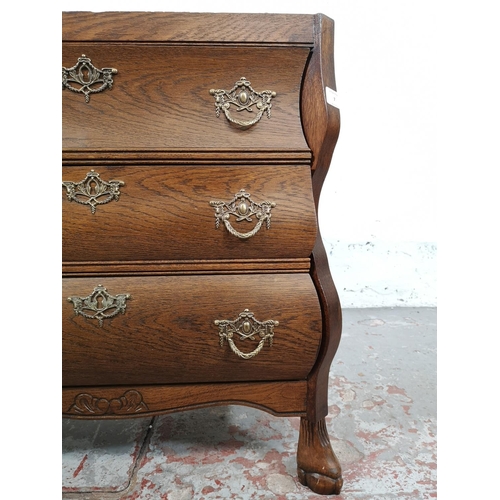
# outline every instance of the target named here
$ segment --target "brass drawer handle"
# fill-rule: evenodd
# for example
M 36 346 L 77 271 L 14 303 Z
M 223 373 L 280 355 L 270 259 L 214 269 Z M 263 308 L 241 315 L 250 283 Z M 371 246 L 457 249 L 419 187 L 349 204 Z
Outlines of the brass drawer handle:
M 117 294 L 116 296 L 110 295 L 105 287 L 98 285 L 88 297 L 70 296 L 67 300 L 73 303 L 74 311 L 76 315 L 81 315 L 89 319 L 97 319 L 101 328 L 103 325 L 103 320 L 112 318 L 120 313 L 124 314 L 126 307 L 126 300 L 130 298 L 130 294 Z
M 76 202 L 83 205 L 89 205 L 91 209 L 91 214 L 95 213 L 97 205 L 102 205 L 114 200 L 118 201 L 120 194 L 120 186 L 125 185 L 123 181 L 112 180 L 108 182 L 101 180 L 99 174 L 92 170 L 86 174 L 86 178 L 79 182 L 63 181 L 62 185 L 66 187 L 68 200 Z
M 237 125 L 244 127 L 248 127 L 258 122 L 265 111 L 269 120 L 272 106 L 271 99 L 276 96 L 276 92 L 268 90 L 257 92 L 252 88 L 250 83 L 245 77 L 241 77 L 235 84 L 232 89 L 228 91 L 221 89 L 211 89 L 210 94 L 214 96 L 215 100 L 216 116 L 219 117 L 222 109 L 228 121 Z M 231 105 L 235 106 L 237 112 L 246 111 L 250 113 L 254 113 L 253 106 L 255 105 L 258 111 L 256 116 L 250 120 L 242 120 L 234 118 L 230 115 L 230 109 Z
M 231 234 L 241 239 L 245 239 L 249 238 L 257 233 L 265 221 L 268 230 L 271 222 L 271 209 L 276 206 L 276 202 L 265 201 L 259 204 L 254 202 L 250 197 L 250 194 L 241 189 L 234 197 L 231 201 L 227 203 L 222 201 L 210 201 L 210 205 L 215 208 L 215 225 L 217 230 L 222 220 L 226 228 Z M 254 215 L 257 220 L 256 226 L 251 231 L 244 233 L 239 232 L 233 228 L 229 220 L 231 214 L 236 218 L 236 222 L 240 222 L 244 220 L 251 222 Z
M 84 53 L 78 60 L 76 65 L 70 68 L 62 67 L 62 89 L 66 88 L 77 93 L 83 93 L 85 96 L 85 102 L 88 103 L 90 99 L 90 94 L 101 92 L 108 88 L 112 89 L 113 81 L 112 75 L 119 72 L 113 68 L 104 68 L 100 70 L 93 65 L 90 58 L 87 58 Z M 71 85 L 72 82 L 81 86 L 79 88 Z M 101 84 L 97 88 L 95 84 Z
M 279 325 L 279 321 L 271 320 L 260 322 L 254 318 L 254 314 L 246 308 L 234 321 L 226 320 L 215 320 L 215 325 L 219 327 L 219 336 L 221 348 L 226 339 L 232 351 L 240 357 L 244 359 L 249 359 L 257 355 L 261 351 L 267 339 L 270 347 L 272 345 L 274 334 L 274 327 Z M 249 340 L 254 341 L 258 338 L 260 339 L 256 349 L 246 354 L 236 347 L 234 340 L 235 336 L 241 341 Z

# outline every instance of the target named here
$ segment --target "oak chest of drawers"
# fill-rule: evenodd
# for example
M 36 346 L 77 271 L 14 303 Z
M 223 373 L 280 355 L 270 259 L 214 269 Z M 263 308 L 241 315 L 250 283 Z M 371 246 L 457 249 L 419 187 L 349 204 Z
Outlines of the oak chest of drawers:
M 340 466 L 332 450 L 324 420 L 328 410 L 327 392 L 329 368 L 340 340 L 341 310 L 317 224 L 318 200 L 339 132 L 339 112 L 328 97 L 335 92 L 333 61 L 333 21 L 322 15 L 122 13 L 63 13 L 63 297 L 63 416 L 75 418 L 121 418 L 153 415 L 217 404 L 242 404 L 257 407 L 277 415 L 302 417 L 297 456 L 299 481 L 321 494 L 339 493 L 342 485 Z

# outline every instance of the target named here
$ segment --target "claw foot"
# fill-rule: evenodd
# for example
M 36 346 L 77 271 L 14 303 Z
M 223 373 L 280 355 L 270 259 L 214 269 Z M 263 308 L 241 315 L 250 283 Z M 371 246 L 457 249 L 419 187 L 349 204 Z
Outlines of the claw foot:
M 330 440 L 326 428 L 325 420 L 323 419 L 315 423 L 310 422 L 305 418 L 301 418 L 299 441 L 297 455 L 297 466 L 298 478 L 301 484 L 308 487 L 317 494 L 325 495 L 340 494 L 343 483 L 341 468 L 339 463 L 331 447 Z

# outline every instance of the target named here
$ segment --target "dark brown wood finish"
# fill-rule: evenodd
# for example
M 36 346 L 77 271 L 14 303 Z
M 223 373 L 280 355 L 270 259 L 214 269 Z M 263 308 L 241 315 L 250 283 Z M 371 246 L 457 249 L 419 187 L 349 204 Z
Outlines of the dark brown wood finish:
M 317 225 L 310 183 L 310 170 L 309 166 L 237 167 L 102 167 L 94 166 L 93 170 L 99 174 L 102 180 L 119 180 L 125 183 L 120 189 L 120 198 L 98 206 L 93 215 L 89 206 L 68 201 L 65 188 L 63 192 L 63 261 L 70 262 L 91 260 L 100 262 L 113 261 L 208 259 L 276 259 L 309 258 L 316 238 Z M 241 239 L 229 233 L 223 223 L 216 229 L 215 209 L 209 204 L 213 199 L 229 203 L 241 189 L 245 190 L 257 204 L 268 200 L 277 204 L 271 210 L 271 222 L 268 230 L 265 223 L 252 238 Z M 83 180 L 91 169 L 87 167 L 69 167 L 63 169 L 63 179 L 75 182 Z M 258 224 L 255 214 L 250 221 L 237 221 L 235 216 L 230 217 L 231 226 L 242 234 L 251 231 Z
M 325 495 L 340 494 L 343 483 L 341 468 L 338 460 L 332 450 L 325 420 L 321 419 L 316 422 L 312 422 L 308 418 L 302 417 L 300 425 L 298 449 L 297 450 L 297 471 L 299 480 L 303 485 L 307 486 L 317 493 Z
M 67 149 L 63 151 L 63 165 L 122 165 L 185 165 L 189 166 L 198 165 L 253 165 L 257 166 L 266 165 L 290 165 L 294 164 L 311 165 L 311 150 L 266 150 L 256 149 L 235 151 L 221 148 L 202 151 L 171 150 L 139 151 L 129 150 L 125 151 L 109 150 L 94 151 L 89 148 L 84 151 Z
M 325 86 L 336 90 L 333 61 L 333 42 L 334 30 L 333 21 L 325 16 L 317 16 L 315 20 L 315 33 L 317 50 L 314 51 L 305 76 L 302 106 L 302 114 L 305 132 L 308 142 L 315 153 L 312 166 L 313 172 L 313 189 L 315 202 L 318 207 L 321 188 L 329 168 L 333 152 L 340 131 L 340 116 L 338 108 L 326 103 Z M 319 231 L 313 253 L 312 277 L 318 290 L 323 312 L 323 340 L 320 354 L 315 368 L 309 377 L 310 401 L 308 416 L 311 421 L 315 422 L 325 417 L 328 412 L 328 379 L 330 366 L 340 341 L 341 331 L 341 309 L 337 291 L 329 271 L 328 260 Z M 309 96 L 323 94 L 323 99 L 313 99 Z
M 308 391 L 307 416 L 302 418 L 297 455 L 298 474 L 300 482 L 320 494 L 339 494 L 343 485 L 342 472 L 339 462 L 331 446 L 324 419 L 328 413 L 328 383 L 330 367 L 341 338 L 342 322 L 341 306 L 335 285 L 330 274 L 328 260 L 319 231 L 313 252 L 311 275 L 316 286 L 323 313 L 323 339 L 316 364 L 308 378 Z M 314 22 L 315 32 L 315 47 L 305 75 L 301 111 L 307 141 L 313 151 L 312 176 L 314 197 L 317 210 L 322 186 L 330 165 L 331 160 L 340 129 L 340 114 L 338 109 L 327 102 L 326 95 L 326 87 L 336 91 L 333 58 L 334 22 L 325 16 L 317 15 Z M 322 95 L 322 99 L 315 99 L 311 96 Z
M 218 405 L 239 404 L 258 408 L 277 416 L 304 416 L 306 405 L 307 381 L 260 382 L 240 383 L 236 382 L 224 383 L 187 384 L 144 386 L 88 387 L 62 388 L 62 416 L 81 419 L 111 419 L 148 416 Z
M 245 275 L 106 278 L 100 283 L 94 278 L 63 279 L 63 385 L 68 386 L 126 385 L 271 380 L 305 380 L 315 361 L 321 339 L 321 314 L 318 299 L 312 282 L 306 273 L 290 274 Z M 226 341 L 220 346 L 218 327 L 214 324 L 215 320 L 234 320 L 246 309 L 253 313 L 258 321 L 274 320 L 280 323 L 275 327 L 272 347 L 266 341 L 261 351 L 251 359 L 243 360 L 232 351 Z M 67 301 L 69 296 L 86 297 L 101 283 L 111 295 L 130 294 L 125 313 L 103 321 L 102 327 L 97 320 L 75 315 L 72 303 Z M 257 346 L 261 338 L 241 340 L 236 333 L 233 341 L 242 352 L 252 352 Z
M 109 67 L 118 69 L 112 89 L 91 96 L 87 105 L 83 95 L 63 90 L 63 150 L 79 150 L 82 156 L 87 148 L 94 150 L 200 150 L 228 148 L 236 151 L 301 149 L 308 151 L 300 123 L 299 102 L 301 78 L 309 52 L 309 48 L 295 47 L 257 47 L 250 50 L 246 48 L 159 44 L 127 44 L 110 42 L 106 43 L 63 43 L 63 67 L 73 67 L 84 53 L 98 69 Z M 244 130 L 231 124 L 222 113 L 217 119 L 211 88 L 230 90 L 241 77 L 247 77 L 256 91 L 271 90 L 277 94 L 273 100 L 270 119 L 264 115 L 256 126 Z M 247 120 L 257 113 L 244 110 L 238 113 L 238 117 Z
M 132 274 L 141 276 L 168 275 L 233 274 L 266 273 L 303 273 L 309 271 L 311 262 L 309 258 L 304 259 L 259 259 L 251 260 L 245 259 L 223 260 L 187 260 L 165 261 L 160 260 L 154 261 L 114 261 L 102 262 L 96 261 L 80 262 L 63 262 L 63 277 L 83 277 L 91 275 L 108 276 L 128 276 Z
M 200 13 L 135 12 L 105 12 L 101 13 L 79 12 L 64 12 L 63 17 L 62 42 L 84 41 L 161 42 L 222 44 L 289 44 L 295 46 L 305 45 L 312 47 L 314 42 L 312 20 L 312 16 L 297 14 L 245 14 L 219 13 L 215 15 Z
M 113 88 L 91 95 L 87 104 L 83 95 L 63 89 L 63 181 L 80 182 L 92 168 L 105 180 L 123 180 L 119 199 L 97 207 L 93 215 L 89 207 L 68 201 L 63 187 L 63 416 L 74 418 L 124 418 L 153 415 L 213 405 L 238 404 L 253 406 L 277 415 L 301 416 L 297 461 L 299 481 L 319 494 L 338 494 L 342 486 L 341 469 L 330 444 L 325 422 L 328 409 L 328 373 L 341 337 L 341 309 L 318 228 L 317 215 L 320 193 L 339 133 L 339 110 L 326 102 L 326 86 L 335 90 L 333 55 L 333 21 L 323 15 L 72 12 L 63 14 L 63 67 L 71 67 L 84 53 L 97 68 L 116 67 Z M 211 88 L 229 89 L 244 75 L 256 90 L 275 90 L 270 120 L 265 115 L 255 125 L 243 128 L 230 123 L 222 112 L 217 119 Z M 211 200 L 229 201 L 243 188 L 255 202 L 274 201 L 270 229 L 263 228 L 244 241 L 229 233 L 222 222 L 217 230 Z M 272 347 L 266 342 L 261 351 L 249 360 L 238 356 L 224 339 L 221 346 L 216 320 L 234 320 L 248 308 L 258 321 L 277 320 Z M 86 297 L 101 283 L 112 294 L 130 294 L 124 313 L 99 321 L 76 315 L 71 297 Z M 260 340 L 240 340 L 241 330 L 232 336 L 240 351 L 250 352 Z M 256 223 L 232 221 L 235 230 L 248 232 Z

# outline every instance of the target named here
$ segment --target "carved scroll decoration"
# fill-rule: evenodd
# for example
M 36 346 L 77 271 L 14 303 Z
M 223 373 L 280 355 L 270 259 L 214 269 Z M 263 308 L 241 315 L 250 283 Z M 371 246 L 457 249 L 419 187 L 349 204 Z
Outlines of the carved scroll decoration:
M 100 70 L 93 65 L 90 58 L 87 58 L 84 53 L 78 60 L 76 65 L 70 68 L 62 67 L 62 89 L 66 88 L 77 93 L 83 93 L 85 96 L 85 102 L 89 103 L 91 94 L 102 92 L 106 89 L 111 89 L 113 85 L 113 80 L 112 75 L 119 72 L 113 68 L 104 68 Z M 74 87 L 72 83 L 80 84 L 80 87 Z
M 74 311 L 76 315 L 81 315 L 89 319 L 97 319 L 101 328 L 103 325 L 103 320 L 111 318 L 121 313 L 124 314 L 126 307 L 126 300 L 130 298 L 130 294 L 117 294 L 116 296 L 110 295 L 102 285 L 98 285 L 89 296 L 85 297 L 72 296 L 67 299 L 73 303 Z
M 271 320 L 261 322 L 255 319 L 254 314 L 246 308 L 235 321 L 225 320 L 215 320 L 215 325 L 219 327 L 219 336 L 221 348 L 224 344 L 226 339 L 232 351 L 240 357 L 244 359 L 249 359 L 257 355 L 262 349 L 266 341 L 272 346 L 274 334 L 274 327 L 279 325 L 279 321 Z M 239 342 L 247 340 L 254 341 L 259 338 L 259 343 L 253 351 L 246 353 L 242 352 L 236 345 L 234 341 L 235 338 L 239 338 Z
M 220 111 L 223 111 L 226 117 L 230 122 L 243 127 L 248 127 L 258 122 L 265 112 L 269 120 L 271 116 L 272 98 L 276 96 L 276 92 L 268 90 L 258 92 L 253 89 L 250 82 L 245 77 L 241 77 L 230 90 L 216 89 L 211 89 L 210 94 L 214 96 L 215 100 L 216 116 L 220 117 Z M 253 105 L 258 109 L 256 116 L 252 119 L 248 120 L 242 120 L 232 117 L 229 112 L 232 105 L 238 113 L 245 111 L 252 113 L 254 112 Z
M 218 229 L 222 220 L 227 230 L 233 235 L 241 239 L 246 239 L 251 237 L 257 233 L 265 221 L 268 230 L 271 223 L 271 209 L 276 206 L 276 202 L 265 201 L 259 204 L 253 201 L 250 194 L 241 189 L 239 193 L 235 194 L 234 198 L 230 202 L 218 201 L 210 201 L 210 205 L 215 208 L 215 227 Z M 233 228 L 230 222 L 230 216 L 235 216 L 236 222 L 247 221 L 252 222 L 253 215 L 257 220 L 256 226 L 251 231 L 244 233 L 240 232 Z
M 67 414 L 80 415 L 92 415 L 96 416 L 103 415 L 114 415 L 135 414 L 150 411 L 147 405 L 143 400 L 141 393 L 135 390 L 128 390 L 121 397 L 111 399 L 99 398 L 87 393 L 81 393 L 76 396 L 72 405 L 67 412 Z
M 84 205 L 90 206 L 92 215 L 95 213 L 97 205 L 101 205 L 106 204 L 113 200 L 118 201 L 120 196 L 120 186 L 124 186 L 124 182 L 117 180 L 105 181 L 100 178 L 100 175 L 93 170 L 86 174 L 86 178 L 79 182 L 63 181 L 62 185 L 66 188 L 68 200 Z

